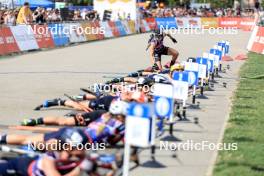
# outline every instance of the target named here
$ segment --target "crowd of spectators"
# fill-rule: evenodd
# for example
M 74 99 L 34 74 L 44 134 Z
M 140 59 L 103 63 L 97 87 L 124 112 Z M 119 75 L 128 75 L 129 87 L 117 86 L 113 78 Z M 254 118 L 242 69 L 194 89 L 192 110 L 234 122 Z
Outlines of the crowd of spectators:
M 234 6 L 234 8 L 229 8 L 225 9 L 219 8 L 216 9 L 203 7 L 197 8 L 176 7 L 172 8 L 163 7 L 151 8 L 141 8 L 140 13 L 141 11 L 141 18 L 152 17 L 224 17 L 222 16 L 231 17 L 237 16 L 248 17 L 254 17 L 254 10 L 250 10 L 242 11 L 238 8 Z M 0 9 L 0 25 L 4 25 L 9 26 L 19 24 L 24 24 L 37 23 L 39 24 L 56 22 L 60 21 L 65 20 L 62 13 L 59 9 L 54 9 L 48 8 L 46 9 L 39 7 L 32 11 L 29 4 L 25 3 L 23 7 L 14 9 L 13 10 L 7 9 Z M 67 21 L 96 20 L 100 20 L 97 12 L 93 10 L 74 10 L 76 11 L 65 12 L 69 14 L 68 15 Z
M 30 5 L 26 2 L 23 7 L 14 9 L 13 10 L 9 9 L 0 9 L 0 25 L 13 26 L 11 25 L 22 24 L 26 24 L 35 23 L 42 24 L 47 23 L 58 22 L 63 20 L 63 17 L 60 10 L 59 9 L 55 9 L 47 8 L 47 9 L 39 7 L 37 8 L 33 11 L 30 9 Z M 90 20 L 94 20 L 99 18 L 99 16 L 96 11 L 92 10 L 89 11 L 84 9 L 85 10 L 80 10 L 68 11 L 67 20 L 72 21 Z
M 248 17 L 254 17 L 254 10 L 250 9 L 243 11 L 242 12 L 239 8 L 235 9 L 229 8 L 225 9 L 221 8 L 215 8 L 217 9 L 203 7 L 197 8 L 173 7 L 175 8 L 165 8 L 145 9 L 141 8 L 141 13 L 143 18 L 150 17 L 224 17 L 222 16 L 231 17 L 237 16 Z

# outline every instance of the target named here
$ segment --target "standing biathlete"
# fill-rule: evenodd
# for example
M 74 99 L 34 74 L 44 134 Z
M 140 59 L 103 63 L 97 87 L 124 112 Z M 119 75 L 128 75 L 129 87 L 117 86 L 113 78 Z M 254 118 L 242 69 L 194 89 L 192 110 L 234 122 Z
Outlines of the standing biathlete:
M 159 29 L 154 31 L 154 34 L 152 34 L 150 39 L 149 42 L 149 46 L 151 58 L 151 60 L 154 65 L 153 64 L 153 69 L 157 69 L 161 71 L 162 71 L 161 56 L 164 55 L 171 55 L 172 57 L 170 64 L 170 66 L 174 65 L 178 57 L 179 53 L 178 51 L 172 48 L 165 46 L 163 42 L 164 42 L 164 38 L 167 36 L 174 42 L 172 43 L 177 43 L 176 39 L 172 37 L 169 33 L 164 33 L 161 29 L 160 31 Z

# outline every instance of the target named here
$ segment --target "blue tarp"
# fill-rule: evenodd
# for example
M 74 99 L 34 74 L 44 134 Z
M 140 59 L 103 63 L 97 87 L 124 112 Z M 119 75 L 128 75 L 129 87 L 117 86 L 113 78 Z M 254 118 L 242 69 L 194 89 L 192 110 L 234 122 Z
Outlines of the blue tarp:
M 25 2 L 29 2 L 30 6 L 30 8 L 34 8 L 32 9 L 39 7 L 50 8 L 54 8 L 55 4 L 54 6 L 54 2 L 47 0 L 17 0 L 17 3 L 16 1 L 15 6 L 22 6 Z
M 69 6 L 69 10 L 89 10 L 87 11 L 93 10 L 93 6 Z

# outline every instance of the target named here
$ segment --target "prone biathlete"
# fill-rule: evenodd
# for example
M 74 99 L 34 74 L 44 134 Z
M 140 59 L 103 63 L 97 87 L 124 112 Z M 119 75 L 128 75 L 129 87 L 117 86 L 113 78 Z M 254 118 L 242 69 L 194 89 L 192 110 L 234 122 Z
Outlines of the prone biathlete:
M 0 175 L 3 176 L 19 175 L 20 176 L 59 176 L 64 175 L 73 176 L 77 176 L 81 174 L 81 165 L 84 160 L 85 156 L 85 150 L 81 150 L 73 149 L 71 150 L 66 149 L 61 151 L 50 151 L 45 153 L 38 156 L 32 157 L 25 155 L 19 157 L 6 160 L 1 160 L 0 165 Z
M 35 118 L 24 119 L 21 123 L 21 125 L 26 126 L 46 125 L 68 126 L 87 126 L 92 122 L 96 120 L 102 116 L 102 115 L 107 113 L 107 111 L 103 110 L 96 110 L 92 112 L 87 112 L 74 114 L 74 115 L 69 117 L 59 116 L 50 116 Z
M 184 71 L 184 65 L 183 65 L 179 63 L 176 63 L 169 68 L 171 69 L 165 69 L 161 72 L 160 73 L 154 72 L 135 72 L 131 73 L 126 77 L 120 78 L 116 78 L 110 81 L 107 81 L 112 84 L 116 83 L 125 82 L 127 82 L 142 85 L 142 84 L 146 85 L 150 85 L 156 83 L 167 83 L 167 84 L 171 83 L 172 78 L 172 74 L 176 71 Z
M 103 143 L 113 145 L 117 142 L 124 138 L 125 121 L 125 117 L 127 109 L 127 103 L 122 101 L 114 101 L 111 105 L 109 109 L 109 113 L 106 113 L 96 120 L 90 123 L 87 127 L 82 129 L 66 127 L 62 128 L 57 130 L 59 131 L 42 134 L 34 135 L 16 135 L 18 134 L 2 135 L 0 137 L 0 144 L 5 144 L 22 145 L 43 143 L 47 144 L 52 143 L 50 144 L 55 144 L 59 141 L 67 141 L 68 138 L 71 138 L 77 135 L 81 136 L 87 140 L 89 144 L 96 143 Z
M 135 97 L 133 92 L 122 92 L 118 95 L 108 95 L 100 97 L 96 97 L 95 95 L 89 94 L 85 94 L 82 96 L 83 98 L 82 100 L 78 102 L 78 103 L 72 100 L 64 100 L 59 98 L 51 100 L 47 100 L 43 102 L 44 103 L 37 107 L 36 106 L 35 110 L 39 110 L 42 108 L 47 108 L 55 106 L 64 106 L 74 108 L 74 109 L 89 112 L 91 112 L 95 110 L 103 110 L 108 111 L 110 106 L 111 102 L 115 100 L 120 100 L 128 102 L 133 101 L 139 101 L 133 97 Z

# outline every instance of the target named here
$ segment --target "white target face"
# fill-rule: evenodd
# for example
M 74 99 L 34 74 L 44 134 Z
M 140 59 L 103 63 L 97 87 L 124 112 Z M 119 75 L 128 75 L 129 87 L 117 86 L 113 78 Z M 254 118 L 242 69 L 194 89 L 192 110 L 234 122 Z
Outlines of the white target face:
M 161 97 L 157 99 L 156 102 L 155 106 L 157 114 L 162 117 L 166 116 L 169 112 L 170 110 L 170 103 L 168 99 L 166 98 Z
M 210 60 L 208 63 L 208 70 L 211 70 L 211 65 L 212 67 Z
M 133 114 L 138 117 L 141 117 L 143 114 L 143 108 L 141 106 L 137 105 L 138 106 L 135 106 L 133 110 Z
M 188 79 L 189 84 L 194 84 L 196 80 L 196 74 L 195 76 L 194 72 L 189 72 L 189 81 Z

